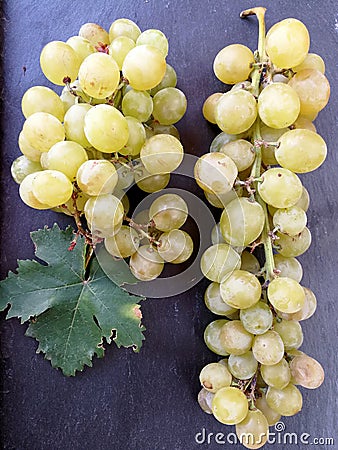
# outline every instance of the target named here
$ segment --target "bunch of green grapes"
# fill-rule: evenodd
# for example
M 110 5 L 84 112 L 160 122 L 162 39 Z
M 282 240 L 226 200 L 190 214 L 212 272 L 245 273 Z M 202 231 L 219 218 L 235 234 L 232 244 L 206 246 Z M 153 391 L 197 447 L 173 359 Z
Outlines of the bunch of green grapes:
M 109 33 L 100 26 L 93 23 L 84 24 L 77 35 L 69 38 L 66 42 L 52 41 L 43 48 L 40 57 L 41 69 L 48 80 L 58 86 L 63 86 L 62 92 L 58 93 L 48 87 L 34 86 L 26 91 L 22 99 L 22 110 L 25 120 L 18 142 L 22 155 L 12 163 L 12 176 L 19 185 L 20 198 L 29 206 L 36 209 L 52 209 L 74 216 L 80 231 L 92 242 L 104 239 L 109 239 L 108 247 L 114 256 L 120 256 L 113 247 L 132 246 L 127 250 L 121 249 L 121 254 L 131 256 L 132 249 L 140 256 L 145 250 L 135 248 L 138 235 L 134 229 L 127 231 L 123 223 L 129 207 L 128 199 L 124 191 L 135 182 L 141 190 L 150 193 L 159 191 L 166 187 L 170 179 L 170 173 L 179 166 L 183 158 L 183 150 L 175 124 L 182 118 L 186 110 L 187 102 L 184 93 L 176 87 L 177 78 L 175 70 L 166 61 L 168 50 L 168 40 L 160 30 L 149 29 L 142 32 L 136 24 L 128 19 L 117 19 L 110 25 Z M 185 242 L 180 233 L 179 237 L 184 253 L 191 243 L 184 233 Z M 175 226 L 163 232 L 172 233 L 166 242 L 172 242 Z M 81 221 L 83 215 L 90 231 L 84 230 Z M 181 253 L 177 258 L 183 258 Z
M 223 131 L 212 142 L 209 153 L 199 159 L 195 167 L 195 179 L 212 205 L 223 209 L 220 220 L 212 232 L 212 244 L 201 257 L 201 271 L 211 282 L 205 293 L 205 303 L 209 310 L 222 317 L 207 325 L 204 336 L 207 347 L 223 359 L 203 368 L 200 375 L 202 389 L 199 395 L 200 406 L 223 424 L 236 424 L 236 432 L 243 445 L 249 448 L 260 448 L 267 442 L 269 426 L 276 424 L 282 416 L 292 416 L 302 409 L 302 395 L 297 385 L 311 389 L 319 387 L 325 378 L 322 366 L 314 359 L 298 350 L 303 341 L 301 322 L 313 315 L 316 309 L 316 298 L 314 292 L 300 284 L 303 273 L 301 264 L 296 258 L 307 250 L 311 242 L 306 213 L 309 205 L 309 196 L 297 174 L 311 172 L 325 161 L 327 150 L 325 142 L 312 122 L 327 103 L 330 95 L 330 86 L 324 74 L 325 66 L 321 56 L 309 52 L 310 41 L 307 27 L 297 19 L 292 18 L 276 23 L 265 35 L 264 8 L 254 8 L 241 13 L 242 18 L 256 13 L 259 23 L 258 50 L 254 53 L 245 45 L 233 44 L 221 49 L 214 61 L 214 72 L 218 79 L 233 86 L 227 93 L 213 93 L 203 104 L 204 117 Z M 264 248 L 265 259 L 263 267 L 252 252 L 262 244 Z

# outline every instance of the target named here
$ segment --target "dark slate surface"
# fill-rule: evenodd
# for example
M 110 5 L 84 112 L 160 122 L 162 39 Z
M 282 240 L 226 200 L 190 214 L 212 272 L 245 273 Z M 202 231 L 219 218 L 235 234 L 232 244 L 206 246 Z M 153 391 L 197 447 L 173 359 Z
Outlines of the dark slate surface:
M 203 305 L 202 296 L 207 283 L 203 281 L 188 292 L 173 298 L 147 301 L 143 306 L 147 340 L 139 355 L 110 346 L 103 360 L 94 360 L 94 368 L 87 368 L 75 378 L 66 378 L 35 352 L 37 346 L 34 340 L 23 336 L 26 328 L 13 319 L 1 325 L 2 353 L 2 387 L 3 403 L 1 413 L 2 447 L 8 450 L 92 450 L 177 450 L 241 448 L 237 445 L 212 443 L 197 444 L 194 436 L 204 428 L 211 433 L 231 433 L 233 428 L 223 426 L 201 412 L 196 402 L 198 390 L 198 373 L 205 363 L 213 361 L 214 357 L 205 347 L 202 337 L 205 326 L 212 318 Z M 115 18 L 128 17 L 136 21 L 142 29 L 159 28 L 169 37 L 170 49 L 168 60 L 177 70 L 180 88 L 186 93 L 189 105 L 187 113 L 179 126 L 186 152 L 199 156 L 206 152 L 215 132 L 202 118 L 200 111 L 204 98 L 221 87 L 212 72 L 213 57 L 222 47 L 238 41 L 256 49 L 257 28 L 255 20 L 241 21 L 238 17 L 240 10 L 254 6 L 251 1 L 191 0 L 124 0 L 85 2 L 74 0 L 70 2 L 39 0 L 3 0 L 1 29 L 4 33 L 3 50 L 3 83 L 1 87 L 3 100 L 1 177 L 2 191 L 1 216 L 1 277 L 16 266 L 16 257 L 28 258 L 34 255 L 28 232 L 58 220 L 61 225 L 68 222 L 52 213 L 34 212 L 20 202 L 16 186 L 9 176 L 10 163 L 19 153 L 17 137 L 23 122 L 20 107 L 20 99 L 27 88 L 34 84 L 49 85 L 39 69 L 38 58 L 43 45 L 52 40 L 65 40 L 76 33 L 83 23 L 90 21 L 97 22 L 107 28 Z M 297 417 L 283 419 L 288 432 L 309 433 L 309 443 L 315 437 L 335 437 L 335 446 L 323 445 L 319 448 L 338 448 L 336 403 L 337 287 L 338 190 L 337 173 L 337 61 L 338 5 L 335 0 L 319 2 L 312 0 L 302 1 L 281 0 L 260 2 L 268 7 L 267 26 L 286 17 L 296 17 L 306 24 L 312 36 L 311 50 L 324 56 L 332 89 L 330 104 L 316 121 L 317 129 L 327 140 L 329 151 L 325 165 L 314 173 L 302 177 L 312 197 L 309 222 L 313 237 L 313 245 L 301 259 L 304 269 L 303 283 L 313 289 L 318 297 L 317 314 L 303 325 L 305 340 L 302 348 L 324 364 L 327 376 L 324 385 L 316 391 L 304 391 L 304 409 Z M 296 445 L 284 444 L 281 432 L 280 442 L 266 447 L 272 449 L 309 448 L 303 442 Z M 194 184 L 190 183 L 187 188 L 200 195 Z M 25 77 L 22 66 L 27 68 Z

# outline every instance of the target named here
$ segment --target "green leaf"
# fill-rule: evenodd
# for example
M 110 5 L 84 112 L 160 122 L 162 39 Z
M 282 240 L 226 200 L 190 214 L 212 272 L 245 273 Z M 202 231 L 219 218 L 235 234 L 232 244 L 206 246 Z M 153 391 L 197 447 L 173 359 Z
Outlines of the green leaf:
M 74 236 L 73 230 L 69 226 L 64 232 L 55 224 L 51 229 L 45 228 L 30 234 L 36 248 L 35 255 L 48 265 L 32 260 L 18 261 L 17 274 L 10 272 L 8 277 L 0 283 L 0 310 L 11 305 L 6 318 L 19 317 L 23 323 L 31 318 L 26 335 L 36 338 L 39 342 L 38 352 L 43 351 L 54 367 L 60 367 L 65 375 L 75 375 L 75 370 L 82 370 L 85 364 L 91 367 L 94 354 L 100 357 L 104 354 L 103 339 L 110 343 L 113 339 L 117 346 L 132 347 L 137 352 L 142 344 L 144 327 L 140 324 L 142 316 L 138 302 L 145 298 L 130 295 L 111 280 L 102 269 L 95 257 L 92 258 L 87 272 L 85 266 L 86 243 L 79 235 L 75 248 L 70 251 L 69 246 Z

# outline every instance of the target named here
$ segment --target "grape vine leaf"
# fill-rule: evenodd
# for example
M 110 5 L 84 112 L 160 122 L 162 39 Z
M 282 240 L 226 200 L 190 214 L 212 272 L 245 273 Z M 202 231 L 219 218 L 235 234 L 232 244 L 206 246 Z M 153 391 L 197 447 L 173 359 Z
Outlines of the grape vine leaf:
M 35 246 L 35 254 L 42 262 L 34 260 L 19 260 L 17 273 L 10 272 L 7 278 L 0 282 L 0 311 L 10 305 L 6 318 L 17 317 L 23 322 L 30 321 L 26 335 L 36 338 L 39 343 L 37 351 L 45 353 L 45 357 L 50 360 L 53 367 L 58 367 L 68 376 L 74 375 L 77 370 L 82 371 L 85 365 L 92 366 L 92 359 L 95 353 L 98 357 L 104 356 L 103 339 L 109 343 L 113 340 L 118 347 L 133 347 L 134 351 L 138 351 L 142 345 L 144 327 L 141 323 L 142 316 L 139 303 L 144 297 L 130 295 L 109 279 L 94 256 L 92 258 L 86 271 L 85 264 L 86 250 L 87 246 L 83 238 L 79 236 L 73 250 L 68 249 L 75 234 L 71 227 L 61 231 L 56 223 L 52 228 L 45 228 L 31 233 L 31 238 Z

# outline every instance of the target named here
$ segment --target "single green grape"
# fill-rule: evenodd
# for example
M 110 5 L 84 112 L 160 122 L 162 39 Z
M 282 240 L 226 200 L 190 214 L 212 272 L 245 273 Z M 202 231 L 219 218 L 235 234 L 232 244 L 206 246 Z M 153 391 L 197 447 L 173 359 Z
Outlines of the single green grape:
M 204 102 L 202 108 L 202 113 L 205 119 L 211 123 L 216 124 L 215 111 L 216 105 L 218 101 L 223 94 L 218 92 L 209 96 Z
M 135 170 L 135 181 L 139 188 L 145 192 L 152 193 L 160 191 L 165 188 L 168 184 L 170 180 L 170 173 L 158 174 L 152 175 L 147 171 L 145 167 L 141 166 Z
M 301 255 L 306 252 L 309 247 L 311 243 L 311 234 L 309 229 L 306 226 L 302 232 L 295 236 L 289 236 L 285 234 L 279 232 L 277 233 L 278 241 L 278 251 L 282 256 L 289 257 L 296 257 Z
M 166 70 L 165 74 L 160 83 L 150 90 L 150 94 L 153 96 L 162 89 L 170 87 L 176 87 L 177 81 L 177 75 L 173 67 L 171 66 L 167 63 L 166 66 Z
M 41 152 L 29 143 L 23 132 L 24 131 L 21 131 L 18 138 L 18 143 L 21 153 L 25 156 L 31 161 L 38 162 L 40 162 Z
M 231 247 L 227 244 L 217 244 L 208 248 L 203 254 L 201 258 L 200 264 L 201 270 L 204 276 L 210 280 L 220 283 L 223 279 L 236 269 L 240 268 L 240 257 L 238 253 Z
M 241 44 L 232 44 L 222 49 L 216 56 L 213 65 L 214 73 L 219 80 L 226 84 L 234 84 L 247 79 L 252 69 L 252 65 L 254 62 L 254 56 L 251 50 L 247 47 Z
M 220 284 L 216 282 L 212 282 L 207 288 L 204 295 L 204 300 L 207 307 L 213 314 L 228 316 L 236 312 L 236 309 L 230 306 L 224 302 L 220 294 Z
M 208 391 L 204 388 L 202 388 L 199 393 L 198 396 L 198 401 L 199 405 L 204 412 L 208 414 L 212 414 L 212 400 L 214 396 L 214 394 Z
M 164 194 L 154 200 L 150 207 L 149 211 L 149 215 L 150 219 L 154 221 L 156 228 L 162 231 L 167 232 L 176 229 L 180 228 L 185 222 L 188 216 L 188 207 L 185 201 L 179 195 L 175 194 Z
M 290 363 L 290 369 L 293 383 L 300 385 L 308 389 L 315 389 L 319 387 L 323 382 L 325 376 L 324 371 L 320 363 L 314 359 L 303 353 L 303 354 L 295 356 Z
M 244 327 L 248 332 L 252 334 L 259 335 L 266 333 L 272 326 L 273 320 L 273 315 L 269 307 L 266 303 L 260 301 L 249 308 L 241 309 L 240 314 L 240 319 Z
M 272 305 L 278 310 L 287 313 L 293 313 L 299 311 L 303 307 L 305 300 L 305 295 L 304 291 L 302 287 L 298 282 L 293 279 L 286 277 L 279 277 L 272 280 L 269 285 L 267 290 L 268 298 Z
M 136 45 L 147 45 L 152 46 L 158 49 L 165 58 L 168 53 L 169 46 L 168 41 L 166 37 L 163 32 L 157 29 L 147 29 L 141 33 L 138 37 L 136 41 Z
M 121 228 L 124 216 L 124 208 L 122 202 L 115 196 L 111 194 L 107 194 L 94 197 L 90 197 L 85 204 L 84 211 L 87 222 L 93 234 L 102 237 L 107 237 L 112 236 L 118 232 Z
M 232 376 L 228 369 L 224 365 L 217 363 L 210 363 L 203 368 L 200 373 L 199 379 L 201 384 L 206 390 L 210 392 L 215 393 L 221 388 L 230 386 L 232 381 Z
M 85 135 L 84 130 L 84 121 L 86 113 L 93 107 L 86 103 L 78 103 L 70 107 L 67 111 L 64 118 L 64 124 L 66 139 L 76 142 L 85 148 L 91 147 L 91 145 Z
M 223 343 L 220 336 L 221 330 L 224 324 L 228 323 L 228 320 L 222 319 L 218 319 L 208 324 L 204 332 L 204 340 L 206 345 L 210 350 L 218 355 L 222 356 L 226 356 L 229 354 L 224 347 Z
M 246 250 L 244 250 L 241 254 L 241 270 L 247 271 L 255 275 L 259 274 L 260 268 L 260 264 L 257 258 L 250 252 Z
M 44 167 L 53 170 L 57 170 L 65 174 L 71 181 L 75 181 L 77 172 L 81 165 L 87 161 L 88 159 L 87 153 L 81 145 L 72 141 L 68 140 L 59 142 L 53 145 L 48 152 L 44 153 L 45 159 Z
M 224 302 L 233 307 L 239 309 L 249 308 L 259 301 L 262 292 L 261 285 L 257 277 L 251 273 L 243 270 L 234 270 L 231 274 L 222 281 L 220 285 L 220 290 L 221 296 Z
M 285 350 L 287 351 L 291 349 L 298 349 L 302 345 L 303 341 L 303 335 L 302 328 L 299 322 L 294 320 L 282 320 L 274 322 L 274 331 L 278 332 L 281 337 L 283 341 Z
M 126 36 L 118 36 L 110 43 L 109 48 L 109 55 L 112 56 L 118 65 L 118 66 L 121 71 L 123 64 L 124 60 L 129 51 L 135 47 L 135 42 L 130 38 Z
M 221 423 L 229 425 L 233 425 L 242 422 L 246 416 L 248 412 L 248 401 L 244 393 L 240 390 L 235 387 L 225 387 L 218 390 L 215 395 L 212 401 L 212 411 L 215 418 Z
M 118 174 L 113 164 L 107 160 L 89 160 L 83 163 L 78 169 L 76 179 L 78 185 L 83 192 L 91 196 L 98 196 L 113 193 L 118 181 Z
M 282 340 L 280 336 L 276 331 L 269 330 L 264 333 L 259 335 L 256 335 L 253 341 L 252 350 L 254 356 L 259 363 L 270 366 L 276 364 L 283 358 L 284 354 L 284 345 Z
M 251 449 L 256 449 L 260 448 L 264 446 L 268 440 L 269 436 L 269 425 L 267 419 L 262 411 L 258 409 L 250 410 L 244 420 L 236 425 L 236 434 L 241 444 L 245 447 Z
M 53 207 L 66 203 L 71 198 L 73 190 L 72 184 L 67 176 L 62 172 L 55 170 L 43 170 L 45 171 L 36 172 L 32 184 L 32 191 L 37 200 L 43 204 L 46 204 Z
M 173 263 L 178 264 L 183 262 L 189 259 L 193 251 L 193 242 L 190 236 L 184 231 L 178 229 L 174 229 L 164 233 L 160 236 L 159 241 L 158 252 L 164 261 Z
M 278 227 L 278 230 L 283 233 L 293 236 L 301 233 L 304 229 L 307 223 L 307 218 L 306 214 L 304 210 L 297 206 L 292 206 L 292 207 L 280 209 L 277 209 L 273 216 L 273 223 L 274 227 Z
M 52 41 L 45 45 L 40 55 L 40 64 L 42 71 L 48 80 L 57 85 L 63 86 L 65 83 L 65 78 L 69 79 L 73 81 L 77 78 L 80 65 L 80 59 L 77 54 L 71 46 L 61 41 Z
M 71 46 L 76 53 L 79 58 L 80 62 L 82 63 L 85 58 L 96 51 L 96 50 L 93 44 L 87 39 L 81 36 L 72 36 L 65 42 L 70 46 Z
M 37 112 L 45 112 L 51 114 L 55 117 L 62 122 L 65 114 L 64 107 L 61 99 L 53 90 L 48 88 L 44 86 L 33 86 L 26 91 L 22 97 L 21 104 L 23 115 L 27 118 L 31 115 Z
M 290 382 L 286 387 L 282 389 L 278 389 L 273 387 L 269 387 L 266 395 L 267 405 L 278 413 L 284 416 L 290 416 L 294 415 L 299 412 L 302 408 L 302 396 L 299 390 Z
M 86 23 L 81 26 L 78 35 L 88 40 L 95 46 L 102 44 L 108 45 L 109 43 L 109 36 L 106 30 L 104 29 L 99 25 L 95 23 Z
M 136 230 L 128 226 L 123 225 L 119 231 L 113 236 L 105 238 L 104 243 L 106 250 L 113 256 L 119 258 L 126 258 L 134 254 L 137 250 L 139 246 L 140 242 L 140 238 Z
M 14 160 L 11 166 L 11 174 L 13 179 L 17 184 L 21 184 L 24 179 L 29 175 L 36 172 L 43 170 L 39 162 L 32 161 L 28 159 L 24 154 Z
M 125 36 L 135 41 L 136 41 L 140 34 L 141 34 L 141 30 L 139 28 L 136 23 L 129 19 L 121 18 L 114 21 L 111 25 L 109 29 L 109 39 L 111 43 L 115 39 L 120 36 Z
M 220 338 L 223 346 L 228 353 L 236 355 L 241 355 L 249 351 L 251 348 L 254 336 L 246 331 L 242 324 L 240 320 L 232 320 L 232 321 L 225 323 L 220 332 Z
M 149 93 L 145 91 L 137 91 L 131 88 L 124 96 L 122 102 L 122 111 L 125 116 L 131 116 L 136 118 L 141 122 L 146 122 L 150 117 L 153 111 L 153 100 Z
M 153 102 L 154 106 L 153 111 L 153 115 L 154 119 L 160 123 L 165 125 L 169 125 L 173 124 L 177 122 L 182 118 L 186 111 L 187 107 L 187 101 L 184 93 L 180 90 L 174 87 L 168 87 L 162 89 L 155 94 L 153 98 Z
M 239 172 L 241 172 L 251 167 L 254 161 L 255 157 L 255 152 L 252 145 L 249 141 L 242 139 L 237 139 L 237 140 L 230 142 L 226 144 L 221 147 L 220 152 L 225 154 L 229 156 L 233 160 L 236 165 Z
M 266 400 L 266 395 L 263 393 L 261 393 L 261 396 L 256 399 L 255 402 L 255 406 L 263 413 L 266 418 L 268 422 L 269 426 L 272 426 L 279 422 L 281 418 L 281 414 L 278 413 L 269 407 Z
M 173 172 L 182 162 L 184 153 L 182 145 L 176 137 L 168 134 L 158 134 L 147 139 L 140 152 L 140 158 L 145 167 L 150 174 L 163 174 Z
M 290 370 L 289 365 L 283 357 L 279 362 L 273 365 L 266 365 L 262 364 L 260 368 L 261 374 L 263 378 L 267 385 L 274 387 L 278 389 L 282 389 L 288 385 L 291 378 L 291 374 Z
M 316 297 L 312 290 L 308 288 L 303 287 L 305 294 L 305 301 L 303 307 L 298 311 L 294 313 L 285 313 L 278 311 L 277 312 L 280 317 L 286 320 L 300 321 L 305 320 L 309 318 L 313 315 L 316 310 L 317 306 L 317 302 Z
M 251 351 L 249 351 L 241 355 L 237 355 L 231 354 L 228 360 L 228 367 L 231 374 L 236 378 L 242 380 L 247 380 L 254 376 L 257 370 L 258 366 L 258 362 L 254 357 Z
M 303 276 L 303 271 L 301 263 L 295 258 L 282 256 L 281 254 L 274 254 L 274 258 L 275 268 L 280 271 L 279 276 L 284 277 L 292 278 L 298 282 L 300 282 Z
M 300 70 L 309 69 L 314 69 L 320 71 L 323 75 L 325 72 L 325 63 L 321 56 L 317 54 L 313 53 L 308 53 L 304 60 L 301 63 L 294 67 L 292 67 L 292 71 L 296 73 L 302 71 Z
M 23 131 L 24 137 L 29 145 L 40 152 L 46 152 L 56 143 L 65 140 L 65 131 L 61 122 L 54 116 L 48 113 L 42 112 L 36 112 L 27 118 L 23 126 Z
M 302 195 L 302 185 L 300 180 L 296 174 L 285 168 L 271 168 L 264 172 L 262 176 L 262 181 L 258 185 L 258 190 L 259 194 L 266 203 L 275 207 L 276 208 L 287 208 L 295 205 Z

